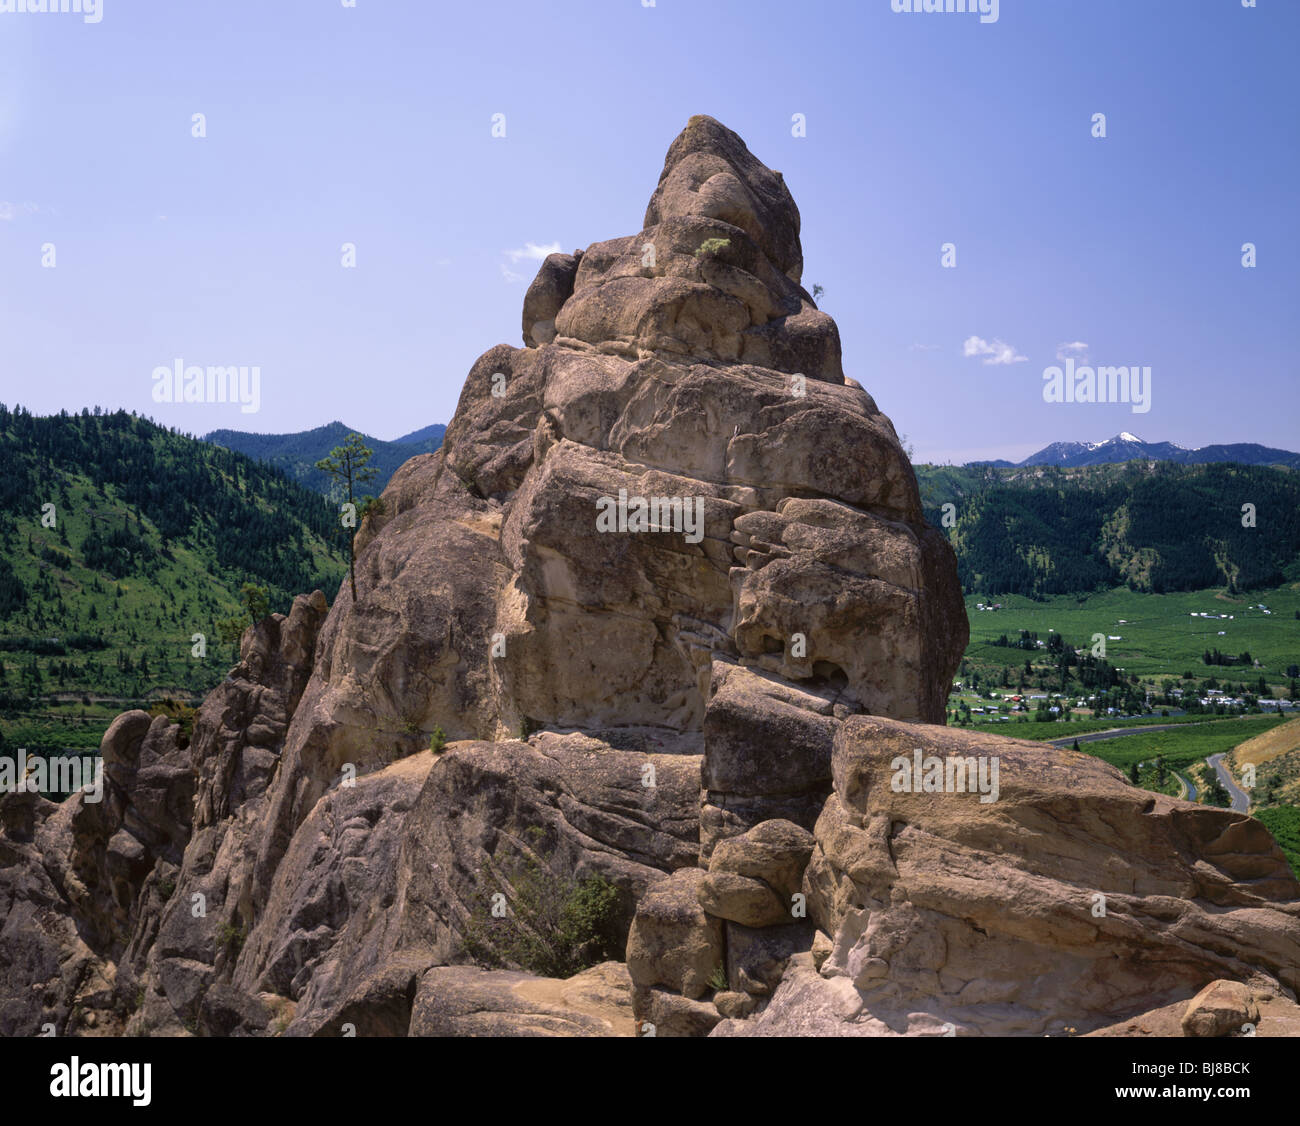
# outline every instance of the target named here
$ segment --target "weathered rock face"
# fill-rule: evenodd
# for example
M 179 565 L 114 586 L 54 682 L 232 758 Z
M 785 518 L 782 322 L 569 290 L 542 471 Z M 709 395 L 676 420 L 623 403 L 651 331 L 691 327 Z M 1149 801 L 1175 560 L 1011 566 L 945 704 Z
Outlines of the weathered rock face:
M 1090 756 L 990 735 L 857 716 L 843 721 L 834 740 L 834 790 L 817 823 L 815 848 L 802 881 L 811 919 L 834 943 L 817 972 L 809 954 L 794 959 L 765 1012 L 743 1025 L 731 1022 L 717 1034 L 935 1034 L 951 1023 L 959 1034 L 1060 1034 L 1066 1027 L 1085 1032 L 1193 995 L 1207 982 L 1226 977 L 1243 985 L 1214 991 L 1187 1008 L 1188 1035 L 1215 1035 L 1247 1020 L 1249 992 L 1293 997 L 1300 979 L 1300 889 L 1274 840 L 1258 822 L 1239 813 L 1191 805 L 1133 787 L 1113 768 Z M 920 756 L 925 771 L 908 771 Z
M 19 794 L 0 797 L 0 1034 L 84 1030 L 217 1035 L 558 1035 L 854 1034 L 968 1032 L 1107 1031 L 1187 1003 L 1210 981 L 1231 981 L 1186 1013 L 1194 1034 L 1230 1029 L 1244 1012 L 1283 1028 L 1294 998 L 1300 892 L 1270 838 L 1252 819 L 1147 795 L 1089 757 L 934 727 L 968 636 L 953 555 L 923 519 L 915 480 L 889 420 L 842 369 L 838 330 L 802 290 L 798 211 L 784 183 L 718 122 L 698 116 L 672 145 L 640 232 L 546 260 L 523 302 L 523 349 L 497 344 L 472 366 L 442 450 L 404 464 L 357 536 L 357 599 L 345 585 L 332 609 L 318 591 L 245 633 L 240 663 L 203 704 L 188 744 L 175 724 L 132 712 L 104 737 L 105 801 L 98 807 Z M 612 884 L 627 966 L 604 964 L 566 981 L 468 964 L 488 893 L 521 902 L 520 858 L 569 881 L 597 875 Z M 999 799 L 891 789 L 891 760 L 914 749 L 1000 758 Z
M 525 302 L 525 349 L 493 348 L 472 368 L 444 446 L 445 465 L 474 497 L 486 498 L 503 514 L 496 555 L 508 573 L 487 631 L 504 642 L 490 666 L 499 727 L 483 726 L 480 738 L 515 730 L 520 721 L 573 726 L 644 724 L 685 732 L 701 731 L 715 658 L 769 667 L 789 681 L 834 688 L 848 710 L 936 721 L 967 634 L 951 555 L 943 538 L 923 524 L 914 477 L 891 426 L 865 391 L 842 375 L 837 330 L 800 287 L 799 214 L 783 182 L 716 121 L 700 116 L 673 143 L 641 233 L 546 260 Z M 664 498 L 701 506 L 699 528 L 611 534 L 598 525 L 601 498 L 619 498 Z
M 30 1034 L 51 1023 L 62 1034 L 86 1029 L 68 1022 L 74 1007 L 96 1017 L 96 1031 L 118 1031 L 127 1026 L 171 1032 L 198 1025 L 203 992 L 217 980 L 216 964 L 227 956 L 218 938 L 224 926 L 234 932 L 249 909 L 244 892 L 255 851 L 257 820 L 276 769 L 289 721 L 309 675 L 316 638 L 327 608 L 320 592 L 296 599 L 290 614 L 270 617 L 244 633 L 240 663 L 204 703 L 187 741 L 179 725 L 136 711 L 117 717 L 101 743 L 105 792 L 98 804 L 77 793 L 59 806 L 32 795 L 0 796 L 6 830 L 0 849 L 17 862 L 0 866 L 0 903 L 5 909 L 0 935 L 0 964 L 14 967 L 3 975 L 0 1034 Z M 30 805 L 34 814 L 11 830 L 9 810 Z M 197 915 L 193 895 L 203 895 L 202 915 Z
M 698 853 L 699 756 L 617 750 L 591 735 L 542 732 L 525 741 L 453 744 L 428 774 L 406 827 L 398 871 L 400 897 L 397 905 L 400 944 L 430 948 L 439 963 L 456 959 L 466 923 L 489 885 L 512 893 L 511 863 L 521 853 L 580 880 L 598 874 L 620 889 L 620 932 L 626 933 L 635 903 L 664 873 L 695 865 Z M 647 767 L 654 771 L 654 786 L 645 785 Z
M 631 991 L 625 966 L 608 961 L 565 980 L 547 979 L 509 971 L 488 972 L 474 967 L 442 967 L 429 970 L 419 982 L 408 1032 L 413 1036 L 566 1036 L 629 1037 L 633 1035 Z

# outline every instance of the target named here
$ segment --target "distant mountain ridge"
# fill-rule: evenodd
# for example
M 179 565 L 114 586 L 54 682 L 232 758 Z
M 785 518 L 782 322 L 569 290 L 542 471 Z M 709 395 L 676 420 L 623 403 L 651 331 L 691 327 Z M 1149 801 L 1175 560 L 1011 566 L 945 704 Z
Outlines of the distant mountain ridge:
M 959 573 L 966 593 L 1044 596 L 1125 587 L 1142 592 L 1190 591 L 1221 585 L 1231 591 L 1260 589 L 1300 580 L 1300 475 L 1284 466 L 1224 464 L 1184 465 L 1160 460 L 1084 466 L 914 466 L 927 521 L 946 531 L 957 556 Z M 1258 527 L 1241 523 L 1243 497 L 1265 515 Z
M 1054 465 L 1068 468 L 1120 463 L 1133 460 L 1158 460 L 1184 464 L 1204 464 L 1230 462 L 1246 465 L 1267 465 L 1300 468 L 1300 453 L 1267 447 L 1256 443 L 1218 444 L 1191 449 L 1169 442 L 1149 443 L 1128 432 L 1123 432 L 1102 442 L 1054 442 L 1019 462 L 997 459 L 967 463 L 973 466 L 1022 467 L 1041 465 Z
M 431 441 L 440 446 L 446 431 L 446 426 L 442 424 L 432 424 L 393 440 L 393 444 L 413 444 Z
M 241 453 L 277 468 L 293 479 L 317 492 L 328 493 L 331 483 L 329 478 L 314 466 L 344 441 L 353 428 L 335 420 L 327 425 L 300 432 L 281 434 L 261 434 L 224 429 L 211 432 L 204 437 L 204 441 Z M 365 490 L 379 496 L 393 474 L 406 460 L 419 454 L 435 452 L 441 446 L 446 427 L 441 424 L 433 424 L 390 442 L 362 434 L 363 439 L 374 455 L 369 463 L 379 472 Z

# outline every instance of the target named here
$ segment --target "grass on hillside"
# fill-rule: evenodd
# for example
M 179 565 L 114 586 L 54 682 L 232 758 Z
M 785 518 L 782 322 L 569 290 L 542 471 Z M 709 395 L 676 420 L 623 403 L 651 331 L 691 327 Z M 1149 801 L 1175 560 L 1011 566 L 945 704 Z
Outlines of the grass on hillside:
M 1300 810 L 1293 806 L 1275 806 L 1258 811 L 1255 815 L 1269 830 L 1277 841 L 1297 878 L 1300 878 Z
M 45 528 L 36 520 L 18 519 L 15 549 L 7 555 L 15 573 L 33 595 L 25 608 L 0 621 L 0 691 L 8 704 L 0 715 L 0 747 L 88 748 L 96 746 L 116 714 L 145 700 L 169 696 L 196 700 L 220 682 L 236 657 L 233 647 L 219 642 L 215 622 L 238 612 L 237 584 L 225 583 L 188 543 L 166 542 L 148 518 L 139 521 L 140 537 L 159 550 L 156 571 L 114 579 L 85 564 L 80 548 L 92 531 L 121 527 L 129 509 L 111 485 L 99 489 L 83 475 L 69 475 L 65 480 L 68 504 L 61 505 L 57 528 Z M 36 653 L 22 647 L 32 638 L 64 640 L 78 633 L 100 643 L 83 649 L 61 643 L 62 652 Z M 195 634 L 204 635 L 203 656 L 195 656 Z M 39 702 L 14 706 L 21 697 Z

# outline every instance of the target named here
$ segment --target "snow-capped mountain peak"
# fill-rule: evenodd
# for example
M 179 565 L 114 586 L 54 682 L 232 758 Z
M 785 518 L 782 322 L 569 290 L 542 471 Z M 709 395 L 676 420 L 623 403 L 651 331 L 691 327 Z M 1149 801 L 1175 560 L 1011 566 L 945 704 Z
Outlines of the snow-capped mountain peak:
M 1249 443 L 1223 444 L 1202 448 L 1191 449 L 1169 442 L 1149 443 L 1129 432 L 1124 431 L 1102 442 L 1055 442 L 1016 464 L 1021 467 L 1048 465 L 1075 467 L 1116 463 L 1132 460 L 1160 460 L 1191 464 L 1232 461 L 1248 465 L 1284 465 L 1300 468 L 1300 454 Z

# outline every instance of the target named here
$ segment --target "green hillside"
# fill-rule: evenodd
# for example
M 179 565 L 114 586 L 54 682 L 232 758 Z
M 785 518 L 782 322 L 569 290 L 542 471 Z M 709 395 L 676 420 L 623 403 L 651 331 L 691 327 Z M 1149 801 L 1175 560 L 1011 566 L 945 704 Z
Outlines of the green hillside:
M 286 611 L 295 594 L 320 587 L 332 601 L 343 573 L 346 543 L 336 510 L 323 498 L 240 454 L 190 438 L 125 412 L 38 417 L 0 408 L 0 543 L 0 739 L 11 746 L 94 746 L 111 716 L 136 703 L 168 697 L 194 700 L 221 680 L 234 660 L 234 646 L 219 641 L 216 621 L 240 613 L 238 592 L 245 581 L 267 588 L 271 611 Z M 196 657 L 196 633 L 204 637 Z
M 1162 462 L 1137 462 L 1068 470 L 1048 465 L 1027 468 L 916 466 L 926 518 L 946 531 L 955 549 L 964 591 L 986 595 L 1020 594 L 1034 598 L 1123 587 L 1142 592 L 1196 591 L 1221 585 L 1228 594 L 1277 586 L 1300 579 L 1300 474 L 1285 469 L 1229 464 L 1183 466 Z M 1253 505 L 1254 526 L 1243 525 L 1243 505 Z
M 308 431 L 286 434 L 260 434 L 230 430 L 217 430 L 205 436 L 204 441 L 213 443 L 276 467 L 288 476 L 315 491 L 328 494 L 331 486 L 330 479 L 314 466 L 336 447 L 344 444 L 351 428 L 338 421 Z M 386 442 L 362 434 L 364 444 L 374 452 L 369 464 L 378 471 L 371 488 L 375 496 L 381 493 L 394 472 L 411 457 L 436 451 L 441 444 L 445 426 L 435 424 L 414 432 L 394 442 Z
M 1280 805 L 1256 811 L 1255 815 L 1269 830 L 1277 841 L 1296 875 L 1300 879 L 1300 810 L 1293 806 Z

